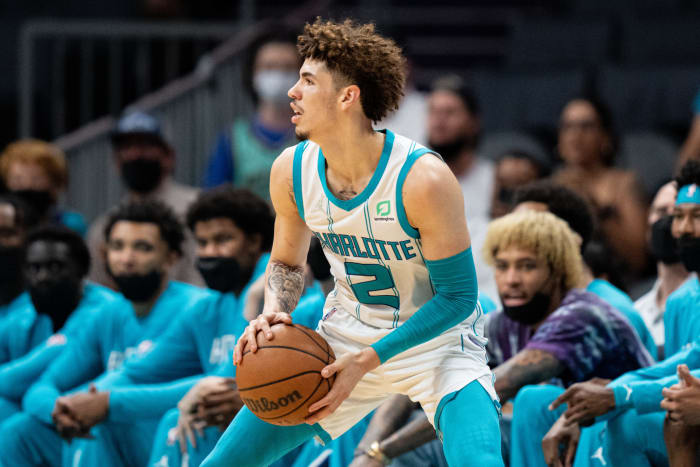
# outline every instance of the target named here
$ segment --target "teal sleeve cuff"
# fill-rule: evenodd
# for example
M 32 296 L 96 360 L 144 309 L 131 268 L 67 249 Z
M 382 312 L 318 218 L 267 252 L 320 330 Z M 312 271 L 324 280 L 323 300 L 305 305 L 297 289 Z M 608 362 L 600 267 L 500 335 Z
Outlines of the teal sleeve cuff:
M 130 386 L 126 387 L 118 387 L 110 389 L 108 420 L 116 422 L 130 423 L 134 420 L 147 418 L 156 419 L 161 417 L 169 410 L 175 407 L 180 400 L 204 375 L 197 375 L 173 382 L 159 384 Z
M 615 395 L 615 410 L 621 410 L 632 408 L 631 391 L 630 385 L 627 384 L 619 386 L 613 387 L 614 397 Z
M 464 251 L 448 258 L 432 261 L 425 261 L 429 274 L 437 294 L 413 314 L 408 320 L 382 339 L 372 345 L 382 364 L 399 353 L 435 338 L 443 332 L 461 322 L 471 315 L 477 303 L 478 287 L 471 247 Z

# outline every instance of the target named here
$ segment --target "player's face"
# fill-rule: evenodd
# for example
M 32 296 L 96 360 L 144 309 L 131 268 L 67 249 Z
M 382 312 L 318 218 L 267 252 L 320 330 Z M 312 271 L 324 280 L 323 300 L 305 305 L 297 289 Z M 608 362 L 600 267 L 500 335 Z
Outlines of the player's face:
M 197 256 L 201 258 L 214 257 L 221 257 L 236 258 L 242 268 L 249 269 L 253 267 L 261 252 L 261 240 L 259 235 L 250 236 L 236 226 L 230 218 L 215 218 L 204 221 L 200 221 L 195 224 L 194 233 L 197 245 Z
M 602 162 L 602 157 L 609 143 L 609 139 L 601 124 L 595 109 L 589 102 L 582 100 L 574 100 L 565 107 L 562 113 L 560 123 L 558 151 L 567 164 L 578 166 L 594 165 Z
M 0 247 L 17 247 L 21 246 L 23 239 L 23 231 L 17 226 L 16 219 L 16 211 L 13 205 L 8 203 L 0 204 Z
M 514 307 L 526 304 L 531 300 L 537 292 L 545 292 L 551 275 L 551 269 L 545 261 L 537 257 L 532 251 L 516 246 L 510 246 L 497 252 L 494 265 L 494 276 L 502 303 L 507 306 Z
M 672 235 L 676 238 L 687 237 L 700 238 L 700 205 L 693 203 L 684 203 L 673 207 Z
M 26 254 L 25 269 L 25 276 L 29 287 L 35 288 L 47 283 L 62 281 L 76 282 L 80 282 L 78 268 L 71 256 L 70 246 L 63 242 L 41 240 L 31 243 L 28 247 Z
M 106 255 L 107 263 L 112 273 L 117 276 L 122 275 L 136 274 L 143 275 L 155 270 L 166 272 L 174 261 L 174 255 L 169 249 L 167 244 L 161 236 L 159 228 L 156 224 L 145 222 L 117 221 L 113 226 L 106 247 Z
M 465 136 L 474 136 L 478 131 L 478 121 L 468 110 L 460 97 L 451 92 L 443 90 L 438 90 L 430 94 L 428 101 L 428 114 L 427 118 L 428 132 L 428 138 L 431 144 L 440 145 L 449 144 Z
M 294 114 L 291 119 L 292 123 L 296 126 L 296 133 L 299 138 L 304 139 L 313 138 L 313 134 L 331 129 L 335 126 L 337 111 L 336 107 L 339 90 L 336 86 L 333 77 L 326 67 L 325 63 L 317 60 L 306 59 L 299 71 L 300 78 L 289 91 L 288 95 L 294 101 L 290 104 Z
M 663 217 L 673 215 L 675 200 L 677 192 L 674 182 L 669 182 L 660 188 L 653 200 L 648 215 L 648 225 L 650 226 Z

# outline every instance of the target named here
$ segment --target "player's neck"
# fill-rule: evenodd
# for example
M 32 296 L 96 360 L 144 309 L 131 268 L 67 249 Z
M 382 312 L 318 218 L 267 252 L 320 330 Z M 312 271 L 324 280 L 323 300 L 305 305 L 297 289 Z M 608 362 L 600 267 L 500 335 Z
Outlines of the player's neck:
M 370 126 L 366 128 L 354 125 L 342 128 L 325 138 L 321 137 L 317 141 L 321 148 L 327 163 L 327 175 L 338 181 L 356 186 L 373 174 L 379 162 L 384 147 L 385 135 L 379 132 L 375 132 Z

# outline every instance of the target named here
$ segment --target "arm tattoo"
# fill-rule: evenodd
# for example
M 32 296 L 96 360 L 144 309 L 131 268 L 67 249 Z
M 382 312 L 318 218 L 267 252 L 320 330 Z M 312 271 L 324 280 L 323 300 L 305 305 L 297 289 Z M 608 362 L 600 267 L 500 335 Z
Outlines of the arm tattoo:
M 267 281 L 267 287 L 280 307 L 281 311 L 291 314 L 295 308 L 304 289 L 304 277 L 303 268 L 298 266 L 291 266 L 274 260 L 270 260 Z
M 526 349 L 521 351 L 505 362 L 497 367 L 494 371 L 496 378 L 495 388 L 502 403 L 515 396 L 520 388 L 528 384 L 535 384 L 544 382 L 560 374 L 564 370 L 564 366 L 555 356 L 548 352 L 535 349 Z

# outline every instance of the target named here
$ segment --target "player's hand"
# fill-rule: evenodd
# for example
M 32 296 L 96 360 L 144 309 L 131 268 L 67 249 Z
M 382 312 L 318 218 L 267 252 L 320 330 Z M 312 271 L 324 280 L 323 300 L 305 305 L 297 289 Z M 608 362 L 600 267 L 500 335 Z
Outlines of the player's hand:
M 667 411 L 667 416 L 671 422 L 681 422 L 687 425 L 692 426 L 700 425 L 700 379 L 691 375 L 687 365 L 683 364 L 677 366 L 677 371 L 679 380 L 679 384 L 662 390 L 664 398 L 661 404 L 661 408 Z
M 107 416 L 109 408 L 109 392 L 99 392 L 94 384 L 90 384 L 89 392 L 76 393 L 68 397 L 74 416 L 80 425 L 83 431 L 86 432 L 91 428 L 104 420 Z
M 574 461 L 577 447 L 580 436 L 580 428 L 578 424 L 570 423 L 563 414 L 561 415 L 542 440 L 542 448 L 545 461 L 548 467 L 571 467 Z M 560 448 L 562 444 L 565 448 L 563 454 Z
M 258 317 L 250 322 L 236 344 L 233 357 L 234 361 L 234 365 L 240 364 L 243 356 L 243 350 L 248 342 L 250 342 L 250 351 L 254 353 L 258 350 L 256 337 L 258 332 L 262 331 L 267 340 L 272 340 L 274 336 L 269 326 L 278 323 L 292 324 L 292 320 L 289 314 L 282 312 L 263 311 Z
M 324 378 L 328 378 L 337 373 L 336 378 L 331 389 L 326 396 L 309 407 L 310 414 L 306 419 L 306 423 L 312 425 L 333 413 L 350 394 L 354 388 L 364 375 L 380 365 L 379 357 L 370 346 L 359 352 L 345 354 L 323 369 L 321 373 Z
M 57 398 L 52 413 L 52 419 L 56 428 L 57 433 L 64 439 L 68 441 L 77 436 L 82 431 L 79 422 L 75 419 L 73 411 L 68 397 L 64 397 Z
M 566 418 L 566 422 L 572 424 L 576 424 L 593 420 L 597 417 L 607 413 L 615 408 L 615 401 L 613 389 L 601 385 L 599 381 L 589 381 L 587 382 L 577 383 L 571 386 L 562 394 L 550 404 L 550 410 L 553 410 L 562 404 L 567 403 L 568 407 L 564 414 Z
M 207 426 L 217 426 L 223 430 L 227 427 L 244 404 L 241 398 L 234 378 L 220 378 L 217 384 L 213 385 L 205 392 L 201 392 L 201 402 L 198 406 L 197 411 L 197 418 L 205 422 Z

